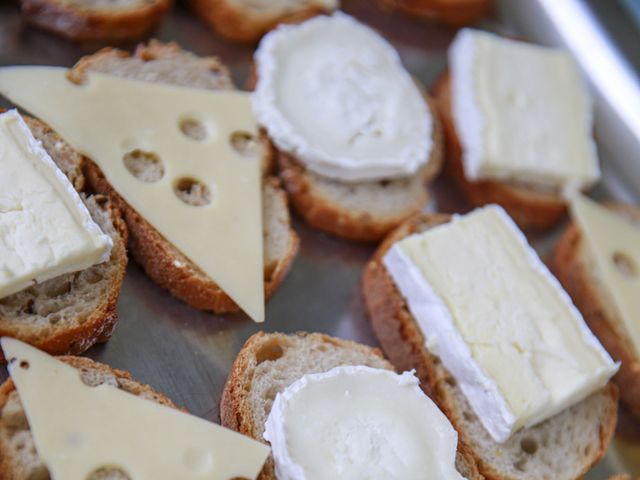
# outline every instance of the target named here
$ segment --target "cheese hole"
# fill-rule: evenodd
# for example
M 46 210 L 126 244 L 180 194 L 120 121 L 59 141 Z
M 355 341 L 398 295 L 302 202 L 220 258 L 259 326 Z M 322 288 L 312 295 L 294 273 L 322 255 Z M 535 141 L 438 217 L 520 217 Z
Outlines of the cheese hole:
M 240 154 L 245 157 L 255 157 L 259 155 L 261 150 L 261 143 L 256 137 L 256 136 L 244 131 L 234 131 L 231 135 L 229 140 L 232 147 Z
M 526 437 L 521 440 L 520 445 L 521 449 L 526 453 L 531 455 L 536 453 L 536 452 L 538 448 L 538 444 L 536 440 L 530 437 Z
M 273 361 L 278 359 L 282 357 L 284 353 L 283 349 L 279 342 L 275 340 L 273 340 L 264 344 L 256 353 L 256 363 L 258 364 L 262 363 L 266 361 Z
M 126 168 L 137 179 L 147 183 L 151 183 L 159 181 L 164 175 L 164 168 L 158 155 L 152 152 L 149 152 L 138 149 L 127 152 L 123 157 L 123 161 Z
M 108 479 L 127 480 L 131 480 L 131 477 L 127 474 L 125 470 L 119 467 L 115 466 L 105 466 L 97 469 L 90 473 L 86 480 L 103 480 Z
M 210 452 L 197 448 L 190 448 L 185 452 L 184 461 L 185 466 L 191 471 L 197 474 L 202 475 L 211 471 L 213 467 L 213 458 Z
M 630 256 L 623 252 L 617 251 L 612 254 L 612 260 L 614 264 L 620 273 L 628 277 L 632 277 L 638 275 L 638 270 L 636 265 L 634 261 Z
M 174 182 L 174 192 L 177 197 L 185 203 L 192 206 L 203 206 L 211 203 L 211 191 L 205 184 L 195 179 L 187 177 L 183 177 Z
M 28 361 L 24 360 L 22 360 L 21 362 L 20 360 L 19 366 L 23 369 L 29 369 L 30 365 Z
M 208 135 L 207 129 L 203 122 L 195 118 L 191 117 L 185 117 L 179 120 L 179 127 L 182 133 L 186 136 L 193 140 L 198 141 L 202 141 L 206 139 Z

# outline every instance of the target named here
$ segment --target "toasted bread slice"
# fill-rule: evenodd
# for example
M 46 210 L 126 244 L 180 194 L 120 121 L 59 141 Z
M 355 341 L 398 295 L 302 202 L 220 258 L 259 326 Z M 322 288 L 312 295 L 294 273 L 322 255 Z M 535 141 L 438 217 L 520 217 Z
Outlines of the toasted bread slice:
M 119 212 L 104 195 L 87 196 L 81 193 L 93 219 L 113 241 L 110 259 L 79 272 L 64 274 L 11 295 L 0 299 L 0 336 L 8 336 L 20 339 L 52 354 L 77 354 L 83 352 L 96 343 L 108 341 L 117 322 L 116 305 L 125 273 L 127 262 L 126 248 L 127 230 Z M 80 168 L 81 158 L 67 143 L 44 123 L 25 116 L 28 126 L 57 165 L 68 177 L 77 190 L 82 191 L 86 182 Z M 4 357 L 0 351 L 0 361 Z
M 383 8 L 395 9 L 417 18 L 429 20 L 440 21 L 455 26 L 460 26 L 470 24 L 484 16 L 489 12 L 493 4 L 492 0 L 378 0 Z
M 21 7 L 24 18 L 33 25 L 73 41 L 112 41 L 116 42 L 139 39 L 151 30 L 162 18 L 172 5 L 172 0 L 27 0 L 21 0 Z
M 585 244 L 578 226 L 573 221 L 564 231 L 551 254 L 550 267 L 583 315 L 590 328 L 613 358 L 621 363 L 621 368 L 613 379 L 619 387 L 621 400 L 628 408 L 634 416 L 640 417 L 640 360 L 637 355 L 613 300 L 599 275 L 593 260 Z M 640 223 L 640 209 L 625 205 L 616 205 L 612 207 L 632 220 Z
M 265 443 L 263 436 L 265 423 L 277 394 L 306 374 L 325 372 L 342 365 L 361 365 L 377 368 L 393 370 L 391 364 L 384 359 L 379 350 L 349 341 L 339 339 L 317 333 L 300 333 L 289 335 L 278 333 L 267 334 L 260 332 L 251 337 L 245 344 L 235 360 L 226 383 L 221 402 L 221 421 L 222 425 Z M 456 464 L 459 471 L 469 480 L 481 480 L 471 458 L 459 448 Z M 276 480 L 273 457 L 269 457 L 258 480 Z
M 121 210 L 129 230 L 129 248 L 132 255 L 153 281 L 193 307 L 221 314 L 240 310 L 231 299 L 218 285 L 180 252 L 118 195 L 108 182 L 96 164 L 87 159 L 84 170 L 91 187 L 98 192 L 108 195 Z M 154 40 L 147 46 L 139 46 L 133 56 L 119 50 L 105 49 L 80 61 L 70 72 L 70 79 L 81 84 L 86 71 L 96 71 L 139 80 L 216 90 L 234 88 L 227 69 L 214 58 L 201 58 L 182 50 L 175 44 L 163 44 Z M 298 250 L 299 240 L 291 226 L 286 196 L 276 177 L 265 177 L 263 181 L 262 201 L 263 205 L 265 296 L 269 298 L 282 281 Z M 263 173 L 269 172 L 271 163 L 272 151 L 267 141 L 261 143 L 263 150 Z
M 7 480 L 49 480 L 49 472 L 37 453 L 26 415 L 18 393 L 11 379 L 0 386 L 0 478 Z M 105 365 L 86 358 L 67 356 L 59 359 L 79 370 L 84 383 L 91 386 L 97 386 L 103 384 L 108 384 L 135 395 L 172 408 L 177 408 L 170 399 L 155 391 L 151 387 L 134 381 L 128 372 L 117 370 Z M 129 479 L 120 470 L 105 468 L 89 476 L 88 480 L 125 480 Z
M 476 206 L 494 203 L 501 205 L 518 224 L 522 229 L 546 230 L 558 223 L 566 213 L 567 209 L 566 203 L 560 192 L 550 191 L 543 191 L 538 188 L 526 185 L 488 180 L 478 181 L 470 181 L 465 177 L 462 156 L 462 149 L 456 131 L 452 115 L 451 102 L 451 83 L 449 74 L 445 73 L 434 84 L 433 92 L 439 115 L 443 126 L 446 148 L 446 155 L 445 170 L 454 180 L 471 203 Z
M 545 479 L 564 480 L 581 478 L 604 454 L 614 433 L 617 415 L 617 389 L 611 382 L 602 390 L 537 426 L 519 430 L 505 443 L 499 444 L 492 440 L 473 411 L 453 378 L 436 357 L 426 349 L 424 337 L 405 302 L 382 263 L 382 258 L 393 243 L 413 233 L 424 231 L 449 220 L 450 216 L 438 214 L 421 214 L 412 218 L 387 237 L 366 267 L 362 284 L 362 288 L 366 306 L 374 331 L 386 355 L 399 371 L 415 368 L 425 390 L 447 415 L 458 432 L 460 441 L 473 457 L 480 472 L 486 479 L 505 480 L 536 480 Z
M 283 152 L 278 152 L 278 162 L 280 174 L 295 210 L 311 227 L 351 240 L 365 242 L 378 242 L 388 233 L 408 218 L 421 210 L 427 203 L 429 196 L 425 186 L 438 175 L 441 169 L 443 156 L 442 133 L 435 109 L 427 98 L 433 118 L 433 144 L 430 158 L 424 166 L 413 175 L 405 178 L 347 183 L 325 177 L 312 172 L 290 155 Z
M 266 33 L 281 23 L 298 23 L 319 14 L 328 13 L 338 7 L 339 1 L 334 0 L 273 0 L 189 0 L 190 5 L 199 17 L 219 34 L 229 40 L 247 43 L 255 43 Z

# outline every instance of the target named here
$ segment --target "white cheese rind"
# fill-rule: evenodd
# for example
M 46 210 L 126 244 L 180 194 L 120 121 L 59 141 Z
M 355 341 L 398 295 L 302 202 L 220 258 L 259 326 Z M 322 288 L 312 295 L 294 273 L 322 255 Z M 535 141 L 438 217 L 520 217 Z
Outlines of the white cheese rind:
M 258 81 L 252 98 L 254 111 L 259 122 L 266 129 L 278 148 L 293 155 L 314 173 L 348 182 L 400 177 L 413 174 L 428 161 L 432 147 L 432 118 L 424 98 L 409 73 L 405 70 L 395 49 L 377 33 L 344 14 L 337 13 L 332 16 L 320 16 L 298 25 L 282 25 L 264 37 L 255 54 Z
M 457 434 L 445 416 L 422 391 L 413 372 L 406 372 L 400 375 L 390 371 L 362 366 L 339 366 L 327 372 L 305 375 L 277 395 L 266 423 L 264 437 L 271 443 L 278 480 L 321 480 L 329 478 L 384 480 L 419 478 L 436 478 L 444 480 L 463 480 L 455 468 Z
M 0 115 L 0 136 L 2 147 L 0 154 L 0 263 L 0 298 L 13 294 L 35 283 L 40 283 L 63 274 L 82 270 L 109 259 L 113 239 L 101 231 L 100 227 L 94 222 L 81 198 L 64 173 L 58 168 L 39 142 L 35 138 L 22 118 L 14 109 Z
M 465 176 L 470 180 L 492 179 L 568 191 L 588 187 L 601 177 L 592 133 L 593 123 L 592 103 L 574 60 L 565 52 L 506 39 L 490 33 L 464 29 L 457 36 L 449 50 L 449 60 L 451 73 L 453 121 L 462 146 Z
M 618 368 L 590 331 L 568 296 L 528 244 L 525 237 L 501 208 L 490 206 L 397 242 L 384 257 L 384 264 L 405 299 L 425 338 L 426 347 L 441 358 L 444 365 L 452 374 L 485 428 L 496 441 L 503 442 L 517 429 L 534 425 L 551 417 L 603 386 Z

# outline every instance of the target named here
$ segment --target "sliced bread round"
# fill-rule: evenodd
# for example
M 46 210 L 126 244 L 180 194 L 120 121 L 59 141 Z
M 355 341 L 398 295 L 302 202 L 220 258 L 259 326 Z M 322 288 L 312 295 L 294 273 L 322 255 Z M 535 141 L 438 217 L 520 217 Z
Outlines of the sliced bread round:
M 17 391 L 12 381 L 8 379 L 0 388 L 0 478 L 7 480 L 48 480 L 50 476 L 47 468 L 38 455 L 25 411 Z M 80 371 L 80 375 L 84 383 L 90 386 L 96 386 L 106 384 L 113 386 L 132 394 L 172 408 L 177 408 L 170 399 L 155 391 L 147 385 L 139 383 L 132 379 L 129 373 L 114 369 L 106 365 L 85 358 L 66 356 L 59 359 Z M 128 476 L 116 469 L 104 468 L 92 474 L 87 480 L 129 480 Z
M 593 258 L 587 248 L 580 230 L 576 223 L 572 222 L 560 237 L 551 255 L 550 267 L 583 315 L 590 328 L 613 358 L 622 364 L 614 379 L 620 390 L 621 401 L 626 405 L 633 415 L 640 418 L 640 359 L 627 332 L 614 301 L 599 274 Z M 633 221 L 640 223 L 640 208 L 624 205 L 612 205 L 613 208 Z
M 111 186 L 95 163 L 88 159 L 84 163 L 84 171 L 91 186 L 96 191 L 108 195 L 121 210 L 129 230 L 129 248 L 132 255 L 154 282 L 170 291 L 175 296 L 196 308 L 221 314 L 238 311 L 239 307 L 218 285 L 180 252 L 126 202 Z M 234 88 L 227 69 L 215 58 L 201 58 L 183 50 L 174 43 L 166 44 L 153 40 L 148 46 L 139 46 L 134 55 L 113 49 L 106 49 L 80 60 L 69 74 L 72 81 L 82 83 L 86 71 L 95 71 L 138 80 L 216 90 Z M 262 197 L 264 240 L 264 264 L 265 295 L 268 299 L 281 283 L 298 250 L 299 240 L 292 227 L 286 197 L 277 178 L 266 176 L 263 181 Z M 268 142 L 261 140 L 263 173 L 270 171 L 273 153 Z
M 605 388 L 548 420 L 534 427 L 522 429 L 512 435 L 505 443 L 499 444 L 492 439 L 475 414 L 453 378 L 437 357 L 427 350 L 423 334 L 382 262 L 383 256 L 395 242 L 411 234 L 424 231 L 449 220 L 450 216 L 438 214 L 420 214 L 409 220 L 386 238 L 365 268 L 362 284 L 362 290 L 371 324 L 385 354 L 399 370 L 415 368 L 424 389 L 447 415 L 458 432 L 460 441 L 472 456 L 480 473 L 487 479 L 502 480 L 575 480 L 581 478 L 604 454 L 614 434 L 617 416 L 617 388 L 610 382 Z
M 306 374 L 325 372 L 342 365 L 361 365 L 382 369 L 393 370 L 392 365 L 384 359 L 379 350 L 349 341 L 335 338 L 319 333 L 299 333 L 291 335 L 276 333 L 269 334 L 260 332 L 251 337 L 242 348 L 235 360 L 224 388 L 220 409 L 222 425 L 265 443 L 263 436 L 265 424 L 277 394 Z M 481 479 L 471 459 L 463 448 L 459 448 L 456 464 L 459 471 L 469 480 L 477 480 Z M 269 457 L 258 480 L 276 480 L 274 458 Z
M 479 181 L 470 181 L 465 176 L 462 157 L 462 148 L 454 124 L 451 107 L 451 82 L 448 72 L 438 79 L 434 85 L 433 92 L 439 116 L 443 126 L 446 149 L 445 171 L 452 177 L 460 189 L 474 206 L 478 206 L 493 203 L 501 205 L 518 224 L 522 229 L 546 230 L 558 223 L 566 213 L 567 209 L 566 203 L 560 192 L 548 191 L 543 191 L 527 185 L 487 180 Z
M 172 0 L 21 0 L 21 7 L 24 18 L 33 25 L 73 41 L 122 41 L 139 39 L 157 25 L 172 5 Z
M 79 272 L 65 274 L 35 285 L 0 300 L 0 336 L 8 336 L 20 339 L 52 354 L 77 354 L 83 352 L 96 343 L 108 341 L 117 322 L 116 305 L 125 273 L 127 262 L 126 248 L 127 230 L 119 212 L 104 195 L 85 196 L 81 195 L 93 219 L 113 241 L 110 259 Z M 69 178 L 76 189 L 82 190 L 85 180 L 80 168 L 81 158 L 65 141 L 46 125 L 39 121 L 26 117 L 26 121 L 35 136 L 42 144 L 54 161 Z

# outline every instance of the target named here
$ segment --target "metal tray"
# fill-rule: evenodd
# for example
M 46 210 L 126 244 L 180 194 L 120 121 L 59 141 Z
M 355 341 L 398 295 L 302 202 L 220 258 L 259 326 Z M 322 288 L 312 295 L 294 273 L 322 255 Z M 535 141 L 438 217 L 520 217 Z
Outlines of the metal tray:
M 260 330 L 291 332 L 302 330 L 322 332 L 372 345 L 376 342 L 364 311 L 359 289 L 361 271 L 373 252 L 372 247 L 347 242 L 312 230 L 296 219 L 294 225 L 301 238 L 301 250 L 283 285 L 268 304 L 266 322 L 262 325 L 255 324 L 242 314 L 220 317 L 197 311 L 178 301 L 152 283 L 134 262 L 129 265 L 118 306 L 120 321 L 112 338 L 107 344 L 95 346 L 86 353 L 90 357 L 128 371 L 137 379 L 149 384 L 195 414 L 213 421 L 219 421 L 218 407 L 223 385 L 236 354 L 250 335 Z M 382 32 L 398 49 L 408 69 L 427 86 L 445 69 L 447 47 L 455 34 L 453 29 L 440 25 L 424 23 L 382 11 L 371 0 L 343 0 L 344 10 Z M 20 18 L 17 4 L 0 0 L 0 65 L 27 64 L 73 65 L 80 56 L 94 52 L 101 45 L 76 45 L 24 25 Z M 638 145 L 630 133 L 624 141 L 606 135 L 611 129 L 601 129 L 602 123 L 611 124 L 615 117 L 602 117 L 602 110 L 617 112 L 603 95 L 599 84 L 594 82 L 598 112 L 596 121 L 605 179 L 597 194 L 637 202 L 640 189 L 640 165 L 631 162 Z M 250 67 L 252 48 L 224 42 L 199 22 L 181 5 L 177 5 L 153 36 L 165 41 L 173 40 L 200 55 L 216 55 L 231 67 L 236 84 L 242 85 Z M 499 3 L 496 15 L 484 21 L 482 27 L 513 35 L 524 36 L 543 43 L 563 43 L 544 9 L 554 0 L 505 0 Z M 614 473 L 626 472 L 640 474 L 640 437 L 640 426 L 635 425 L 622 413 L 620 433 L 604 460 L 589 473 L 588 479 L 603 479 Z M 435 182 L 433 200 L 428 208 L 451 212 L 469 210 L 445 178 Z M 530 239 L 543 254 L 553 242 L 557 232 Z M 573 5 L 586 12 L 586 6 L 578 0 L 563 0 L 560 4 Z M 602 31 L 586 32 L 596 40 L 603 40 Z M 0 381 L 8 375 L 4 366 L 0 371 Z

